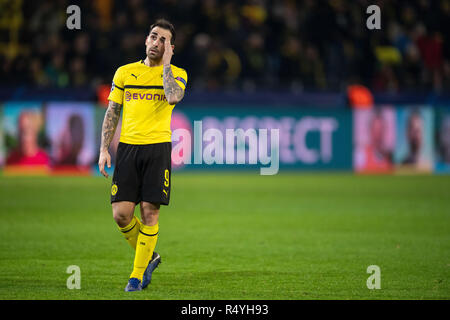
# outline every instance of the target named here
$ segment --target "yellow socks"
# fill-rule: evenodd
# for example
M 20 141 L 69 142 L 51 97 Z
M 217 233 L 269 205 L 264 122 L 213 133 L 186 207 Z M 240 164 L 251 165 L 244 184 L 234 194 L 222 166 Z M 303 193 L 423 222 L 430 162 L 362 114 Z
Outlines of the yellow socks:
M 133 216 L 133 218 L 129 224 L 123 228 L 119 228 L 132 248 L 136 250 L 135 255 L 133 272 L 131 274 L 130 278 L 137 278 L 142 281 L 143 275 L 153 254 L 157 241 L 159 228 L 159 224 L 152 226 L 148 226 L 141 223 L 137 217 Z
M 135 258 L 134 263 L 134 267 L 132 272 L 129 278 L 137 278 L 142 281 L 143 275 L 153 254 L 157 241 L 159 228 L 158 222 L 156 225 L 150 226 L 140 224 L 139 232 L 137 237 Z
M 135 216 L 133 216 L 133 218 L 129 224 L 123 228 L 118 227 L 120 228 L 119 229 L 123 234 L 125 237 L 127 241 L 133 249 L 136 249 L 136 245 L 138 237 L 141 224 L 140 220 Z

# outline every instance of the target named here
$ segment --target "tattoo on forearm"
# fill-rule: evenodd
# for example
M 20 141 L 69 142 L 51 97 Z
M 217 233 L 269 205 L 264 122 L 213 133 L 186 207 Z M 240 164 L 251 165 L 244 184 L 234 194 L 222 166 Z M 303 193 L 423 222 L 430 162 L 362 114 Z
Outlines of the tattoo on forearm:
M 173 75 L 170 65 L 164 65 L 163 74 L 163 83 L 165 95 L 168 101 L 172 104 L 171 102 L 178 103 L 176 102 L 180 102 L 184 95 L 184 91 L 176 82 Z
M 107 109 L 105 115 L 102 127 L 102 131 L 101 144 L 100 150 L 108 150 L 109 147 L 114 135 L 118 122 L 119 122 L 122 105 L 112 101 L 110 101 Z

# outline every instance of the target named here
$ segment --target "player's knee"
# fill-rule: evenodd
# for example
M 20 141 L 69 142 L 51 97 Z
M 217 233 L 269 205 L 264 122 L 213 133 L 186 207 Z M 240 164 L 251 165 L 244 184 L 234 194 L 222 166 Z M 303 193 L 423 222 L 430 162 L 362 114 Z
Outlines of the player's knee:
M 150 203 L 146 202 L 142 202 L 141 205 L 141 214 L 142 222 L 146 225 L 154 225 L 158 222 L 160 205 L 158 204 Z
M 131 221 L 133 217 L 134 213 L 135 204 L 131 202 L 114 202 L 112 205 L 113 214 L 113 218 L 117 224 L 118 226 L 122 228 L 127 226 Z
M 113 218 L 119 227 L 124 228 L 122 227 L 126 227 L 131 221 L 132 217 L 131 215 L 131 218 L 129 214 L 119 210 L 113 210 Z

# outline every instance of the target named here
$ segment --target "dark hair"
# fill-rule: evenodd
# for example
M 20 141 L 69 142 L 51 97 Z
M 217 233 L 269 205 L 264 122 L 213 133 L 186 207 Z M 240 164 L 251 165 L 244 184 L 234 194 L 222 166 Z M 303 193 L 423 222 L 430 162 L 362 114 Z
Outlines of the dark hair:
M 157 21 L 150 26 L 150 28 L 149 33 L 154 27 L 158 27 L 169 30 L 170 31 L 172 36 L 171 39 L 171 44 L 174 44 L 176 36 L 175 29 L 173 25 L 168 20 L 164 19 L 158 19 Z

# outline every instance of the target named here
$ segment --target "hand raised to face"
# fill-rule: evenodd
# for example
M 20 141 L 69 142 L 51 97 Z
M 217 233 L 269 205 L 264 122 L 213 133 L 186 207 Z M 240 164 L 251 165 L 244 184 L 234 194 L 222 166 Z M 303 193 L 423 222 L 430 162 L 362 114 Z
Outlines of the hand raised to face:
M 162 60 L 164 65 L 170 65 L 172 56 L 173 56 L 173 45 L 171 45 L 169 37 L 168 36 L 165 40 L 164 45 L 164 52 Z

